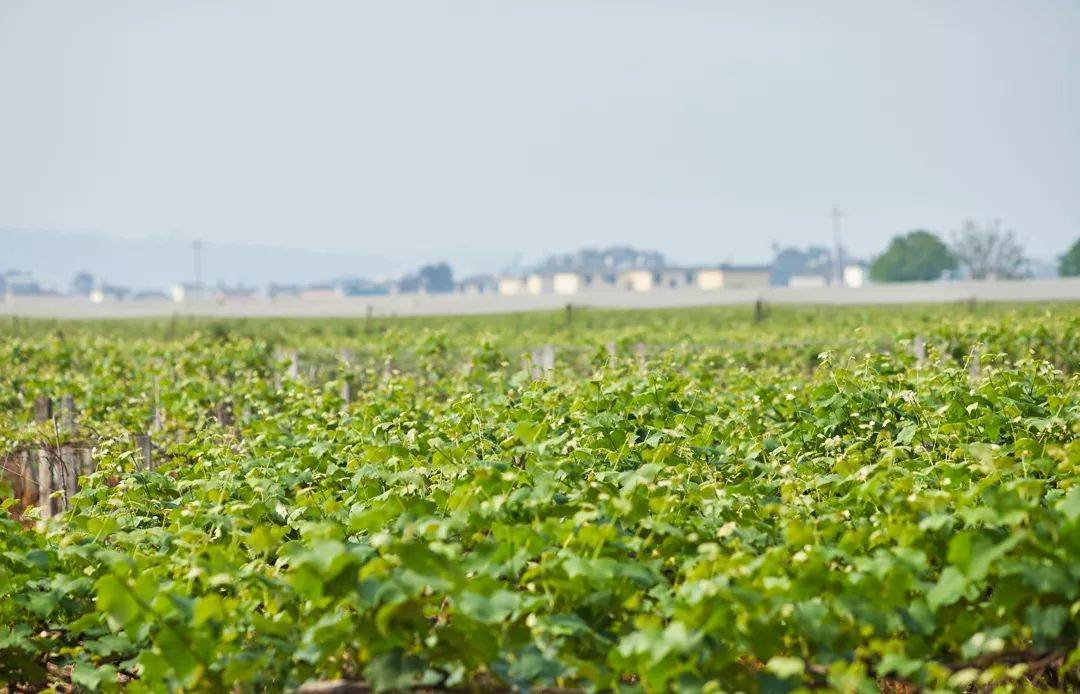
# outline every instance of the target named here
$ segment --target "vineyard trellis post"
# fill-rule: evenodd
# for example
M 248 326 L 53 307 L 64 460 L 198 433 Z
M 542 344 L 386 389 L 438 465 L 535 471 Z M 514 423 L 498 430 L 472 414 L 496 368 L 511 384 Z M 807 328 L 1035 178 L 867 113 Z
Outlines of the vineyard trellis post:
M 59 511 L 66 511 L 69 506 L 71 497 L 78 491 L 79 457 L 74 446 L 68 444 L 60 447 L 60 485 L 64 494 L 59 498 Z
M 73 437 L 76 429 L 75 424 L 75 408 L 73 395 L 66 394 L 61 397 L 61 416 L 60 420 L 61 428 L 61 432 L 67 437 Z
M 54 511 L 51 496 L 54 489 L 52 469 L 52 458 L 45 442 L 41 442 L 37 451 L 37 475 L 38 501 L 42 518 L 49 518 L 54 515 Z M 50 397 L 42 395 L 36 398 L 34 404 L 34 418 L 38 425 L 42 425 L 53 420 L 53 403 Z
M 235 420 L 232 402 L 227 399 L 216 402 L 213 411 L 213 417 L 221 427 L 229 427 L 233 425 Z
M 135 435 L 135 440 L 138 457 L 137 459 L 138 469 L 143 470 L 153 470 L 152 440 L 149 434 L 144 434 Z
M 926 360 L 926 345 L 924 337 L 921 334 L 914 337 L 913 346 L 913 351 L 916 361 L 917 367 L 922 367 Z
M 541 353 L 541 368 L 545 378 L 549 378 L 554 371 L 555 367 L 555 349 L 553 345 L 549 344 L 545 344 L 542 348 Z

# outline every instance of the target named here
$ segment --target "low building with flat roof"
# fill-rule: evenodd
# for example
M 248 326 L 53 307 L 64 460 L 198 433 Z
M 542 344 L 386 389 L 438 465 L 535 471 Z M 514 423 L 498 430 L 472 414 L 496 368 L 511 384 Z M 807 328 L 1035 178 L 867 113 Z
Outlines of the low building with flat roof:
M 702 268 L 697 271 L 696 285 L 699 289 L 708 290 L 754 288 L 768 288 L 771 270 L 770 266 L 752 266 L 722 265 L 716 267 Z
M 526 287 L 524 278 L 513 275 L 506 275 L 498 278 L 497 283 L 497 290 L 500 295 L 505 295 L 509 296 L 522 294 L 526 293 Z

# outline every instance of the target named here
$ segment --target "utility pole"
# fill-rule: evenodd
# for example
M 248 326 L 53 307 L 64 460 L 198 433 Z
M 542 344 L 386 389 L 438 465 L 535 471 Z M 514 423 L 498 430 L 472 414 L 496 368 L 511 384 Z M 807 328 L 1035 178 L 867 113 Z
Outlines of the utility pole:
M 192 244 L 193 248 L 194 276 L 196 288 L 201 289 L 202 287 L 202 272 L 201 253 L 202 249 L 201 240 L 195 239 Z
M 833 227 L 834 245 L 833 273 L 835 286 L 843 286 L 843 253 L 841 243 L 841 219 L 844 213 L 835 205 L 831 211 Z

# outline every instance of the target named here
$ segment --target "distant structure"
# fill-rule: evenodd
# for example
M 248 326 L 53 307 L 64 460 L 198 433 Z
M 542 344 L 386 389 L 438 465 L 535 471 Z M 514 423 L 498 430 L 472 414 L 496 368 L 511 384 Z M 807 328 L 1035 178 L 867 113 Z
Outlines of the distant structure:
M 793 248 L 776 249 L 770 275 L 770 284 L 774 286 L 786 286 L 803 289 L 818 288 L 834 286 L 851 287 L 861 287 L 868 283 L 868 266 L 864 261 L 848 257 L 843 248 L 839 246 L 832 250 L 822 246 L 811 246 L 804 250 Z
M 347 278 L 338 281 L 336 285 L 338 289 L 338 293 L 342 298 L 355 297 L 361 297 L 385 295 L 391 293 L 391 287 L 384 283 L 380 283 L 360 278 Z
M 191 283 L 182 283 L 173 285 L 170 291 L 170 295 L 173 301 L 177 303 L 182 303 L 194 301 L 209 301 L 214 299 L 214 294 L 201 284 Z
M 695 289 L 706 290 L 761 288 L 769 286 L 770 270 L 768 266 L 742 266 L 726 264 L 715 266 L 663 266 L 652 269 L 630 268 L 617 271 L 586 272 L 567 270 L 553 272 L 535 271 L 524 276 L 506 275 L 497 278 L 497 292 L 502 295 L 543 294 L 571 295 L 583 292 L 612 291 L 646 292 Z
M 90 292 L 88 296 L 91 303 L 99 304 L 109 302 L 122 301 L 130 296 L 131 292 L 129 288 L 109 285 L 103 282 L 98 282 Z
M 455 290 L 452 270 L 446 262 L 422 266 L 415 274 L 407 274 L 397 282 L 397 291 L 401 293 L 449 293 Z
M 863 286 L 869 282 L 869 266 L 865 261 L 859 260 L 854 260 L 846 263 L 843 268 L 843 286 L 854 288 L 858 288 Z
M 495 275 L 487 274 L 480 274 L 465 278 L 455 283 L 455 291 L 463 294 L 476 295 L 493 294 L 498 292 L 499 281 Z
M 570 297 L 583 294 L 630 292 L 717 291 L 762 289 L 771 285 L 807 288 L 836 286 L 861 287 L 869 281 L 867 263 L 845 257 L 842 247 L 776 248 L 772 265 L 711 264 L 707 265 L 669 265 L 661 253 L 621 245 L 605 249 L 583 249 L 574 253 L 549 256 L 531 269 L 515 264 L 515 271 L 498 274 L 478 274 L 455 280 L 451 266 L 444 262 L 428 264 L 394 279 L 369 280 L 355 275 L 308 284 L 272 283 L 264 291 L 252 286 L 219 284 L 215 287 L 202 282 L 201 242 L 192 242 L 195 282 L 174 284 L 167 293 L 155 290 L 133 291 L 126 287 L 113 286 L 87 272 L 79 272 L 71 284 L 69 296 L 83 298 L 93 303 L 129 301 L 172 301 L 178 303 L 229 303 L 263 301 L 298 302 L 302 301 L 327 302 L 400 294 L 445 294 L 518 296 L 552 295 Z M 0 275 L 0 295 L 7 301 L 14 297 L 57 294 L 42 287 L 28 272 L 9 271 Z
M 559 272 L 571 272 L 579 274 L 590 274 L 637 269 L 657 270 L 665 266 L 664 255 L 656 251 L 635 249 L 627 246 L 614 246 L 606 249 L 585 248 L 571 254 L 556 255 L 548 256 L 535 268 L 535 272 L 542 274 L 553 274 Z
M 526 293 L 526 283 L 523 277 L 515 275 L 507 275 L 498 278 L 497 283 L 497 292 L 501 295 L 512 296 Z
M 301 289 L 299 285 L 291 284 L 270 284 L 267 290 L 267 297 L 272 300 L 280 298 L 299 298 Z
M 56 292 L 47 290 L 28 272 L 13 270 L 9 270 L 0 275 L 0 295 L 9 300 L 19 297 L 27 297 L 51 295 Z
M 496 279 L 496 291 L 500 294 L 509 296 L 521 294 L 547 294 L 570 295 L 585 291 L 632 289 L 642 287 L 649 283 L 654 272 L 661 271 L 665 266 L 665 257 L 657 251 L 641 250 L 626 246 L 615 246 L 605 249 L 582 249 L 574 253 L 548 256 L 530 271 L 505 273 Z
M 220 284 L 214 292 L 214 300 L 220 303 L 232 303 L 244 301 L 252 301 L 259 297 L 258 290 L 252 286 L 239 285 L 231 286 Z

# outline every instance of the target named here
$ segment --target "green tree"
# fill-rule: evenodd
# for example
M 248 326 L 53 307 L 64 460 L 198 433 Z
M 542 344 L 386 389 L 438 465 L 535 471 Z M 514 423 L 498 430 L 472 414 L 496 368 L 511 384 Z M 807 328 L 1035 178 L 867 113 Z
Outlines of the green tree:
M 1059 274 L 1064 277 L 1071 276 L 1080 276 L 1080 238 L 1078 238 L 1065 254 L 1059 257 Z
M 894 237 L 886 251 L 875 259 L 870 268 L 870 279 L 879 282 L 929 281 L 939 278 L 945 271 L 956 268 L 956 260 L 946 245 L 937 235 L 925 230 L 915 230 L 906 234 Z

